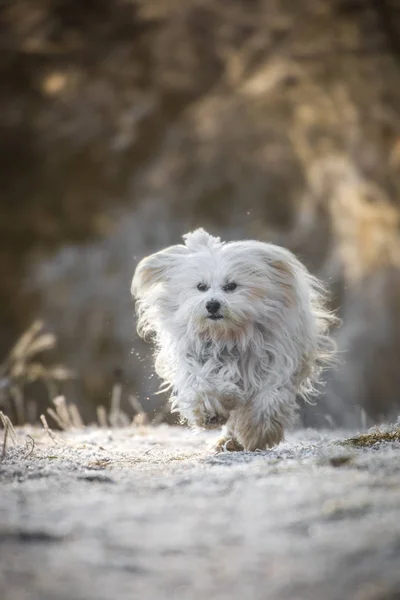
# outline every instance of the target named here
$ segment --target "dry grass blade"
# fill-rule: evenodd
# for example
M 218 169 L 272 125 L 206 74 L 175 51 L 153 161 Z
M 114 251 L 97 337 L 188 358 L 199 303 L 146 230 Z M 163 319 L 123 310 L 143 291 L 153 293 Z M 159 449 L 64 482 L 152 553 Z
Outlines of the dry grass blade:
M 132 407 L 135 411 L 137 413 L 145 413 L 145 412 L 141 404 L 135 395 L 130 395 L 128 399 Z
M 39 379 L 44 379 L 58 381 L 66 381 L 76 377 L 75 372 L 60 365 L 52 367 L 46 367 L 40 363 L 34 362 L 27 364 L 19 362 L 13 364 L 10 368 L 11 374 L 14 378 L 23 375 L 30 381 L 35 381 Z
M 371 431 L 367 433 L 358 435 L 347 439 L 342 442 L 342 444 L 347 445 L 351 445 L 357 447 L 369 447 L 382 442 L 400 442 L 400 428 L 396 428 L 389 431 L 380 431 L 377 427 L 375 431 Z
M 3 425 L 4 429 L 8 428 L 10 436 L 14 445 L 17 445 L 17 436 L 15 430 L 11 421 L 7 415 L 5 415 L 1 410 L 0 412 L 0 419 Z
M 99 405 L 96 409 L 97 419 L 99 426 L 102 427 L 106 428 L 109 426 L 107 416 L 107 412 L 104 406 L 103 405 Z
M 28 381 L 35 381 L 39 379 L 45 378 L 47 373 L 46 369 L 41 363 L 32 362 L 28 364 L 18 361 L 11 366 L 10 371 L 12 377 L 17 378 L 22 376 Z
M 65 381 L 77 377 L 74 371 L 65 367 L 61 365 L 57 365 L 47 369 L 46 374 L 53 379 L 57 381 Z
M 149 423 L 149 419 L 147 414 L 143 412 L 144 413 L 139 413 L 135 415 L 132 421 L 132 425 L 137 426 L 143 426 L 148 424 Z
M 8 432 L 9 428 L 7 423 L 5 427 L 5 428 L 3 444 L 2 449 L 1 459 L 3 460 L 6 454 L 7 440 L 8 436 Z
M 69 411 L 67 406 L 66 401 L 64 396 L 58 396 L 53 399 L 53 403 L 55 407 L 57 414 L 59 418 L 65 425 L 65 429 L 72 428 L 72 423 L 70 417 Z
M 23 355 L 25 360 L 30 358 L 41 352 L 54 348 L 56 344 L 56 338 L 54 334 L 49 333 L 47 334 L 43 334 L 38 337 L 34 340 L 27 346 Z
M 116 415 L 119 413 L 120 409 L 121 400 L 122 392 L 122 388 L 121 384 L 116 384 L 113 386 L 111 398 L 110 417 L 115 414 Z
M 71 403 L 68 407 L 71 422 L 74 428 L 80 428 L 78 429 L 84 428 L 85 425 L 83 420 L 76 405 Z
M 17 438 L 16 433 L 9 417 L 5 415 L 1 410 L 0 412 L 0 420 L 3 426 L 4 430 L 4 437 L 2 449 L 2 454 L 1 456 L 2 460 L 5 456 L 7 447 L 8 438 L 10 437 L 14 445 L 17 445 Z
M 59 394 L 59 383 L 73 378 L 76 374 L 71 370 L 66 368 L 62 365 L 49 366 L 33 358 L 39 353 L 50 350 L 56 346 L 56 336 L 51 333 L 45 333 L 41 330 L 45 327 L 41 321 L 35 321 L 31 326 L 19 339 L 0 368 L 0 385 L 4 397 L 12 399 L 16 408 L 18 424 L 23 424 L 25 420 L 25 404 L 23 395 L 25 387 L 34 381 L 41 381 L 46 388 L 50 400 Z M 63 410 L 56 407 L 56 411 L 66 425 L 71 426 L 70 417 L 67 409 Z
M 152 421 L 152 424 L 155 425 L 161 424 L 164 420 L 169 411 L 169 404 L 170 403 L 166 402 L 159 412 L 158 411 Z
M 37 334 L 43 327 L 43 321 L 35 321 L 27 331 L 22 335 L 13 348 L 10 353 L 9 357 L 11 361 L 17 360 L 22 358 L 25 354 L 29 346 L 32 342 Z
M 35 447 L 35 442 L 33 438 L 28 433 L 26 436 L 26 441 L 27 453 L 22 457 L 25 459 L 29 457 L 32 453 Z
M 48 407 L 47 412 L 62 430 L 67 430 L 75 427 L 80 428 L 84 427 L 83 421 L 75 404 L 68 406 L 64 396 L 58 396 L 53 399 L 54 408 Z
M 129 401 L 132 407 L 136 413 L 133 419 L 132 424 L 138 426 L 146 425 L 149 421 L 148 415 L 147 415 L 138 399 L 137 400 L 136 396 L 130 395 L 129 397 Z
M 122 427 L 130 425 L 130 419 L 126 413 L 121 409 L 122 385 L 118 383 L 113 386 L 111 401 L 111 405 L 109 417 L 109 421 L 112 427 Z
M 68 425 L 61 419 L 55 410 L 49 407 L 49 408 L 45 409 L 49 416 L 51 416 L 60 429 L 64 430 L 68 429 Z
M 112 414 L 110 411 L 109 419 L 111 426 L 116 428 L 121 427 L 126 427 L 130 425 L 131 421 L 130 417 L 123 411 L 121 410 L 117 412 L 119 413 L 113 412 Z
M 40 419 L 46 432 L 52 440 L 56 446 L 59 443 L 51 429 L 49 428 L 45 415 L 41 414 Z

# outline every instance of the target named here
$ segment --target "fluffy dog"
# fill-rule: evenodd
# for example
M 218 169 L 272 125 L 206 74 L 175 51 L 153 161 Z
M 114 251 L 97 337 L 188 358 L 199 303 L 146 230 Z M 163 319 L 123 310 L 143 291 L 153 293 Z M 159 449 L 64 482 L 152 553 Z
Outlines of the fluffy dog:
M 216 448 L 255 450 L 274 446 L 283 439 L 285 427 L 293 424 L 297 408 L 296 397 L 307 398 L 314 393 L 322 369 L 332 356 L 333 346 L 328 331 L 335 318 L 325 307 L 325 294 L 321 284 L 290 251 L 272 244 L 253 241 L 224 242 L 201 229 L 183 236 L 186 243 L 169 247 L 143 259 L 136 268 L 131 290 L 136 302 L 139 336 L 152 338 L 155 343 L 155 370 L 171 393 L 172 410 L 179 412 L 184 420 L 195 427 L 213 429 L 223 426 L 223 434 Z

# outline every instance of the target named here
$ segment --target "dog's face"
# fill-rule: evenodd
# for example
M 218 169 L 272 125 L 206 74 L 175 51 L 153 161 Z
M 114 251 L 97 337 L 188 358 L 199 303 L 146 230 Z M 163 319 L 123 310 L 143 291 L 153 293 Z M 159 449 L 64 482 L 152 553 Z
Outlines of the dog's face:
M 144 308 L 142 314 L 146 330 L 157 329 L 161 323 L 187 335 L 197 335 L 212 339 L 239 337 L 257 323 L 263 323 L 277 311 L 290 308 L 297 301 L 293 270 L 289 252 L 275 246 L 253 241 L 222 243 L 202 230 L 198 230 L 186 236 L 186 245 L 174 246 L 143 259 L 136 269 L 131 290 Z
M 266 295 L 265 284 L 261 272 L 257 273 L 253 266 L 249 269 L 249 258 L 244 251 L 240 252 L 233 246 L 226 245 L 212 250 L 207 249 L 192 253 L 186 257 L 181 273 L 171 277 L 168 293 L 176 294 L 175 323 L 184 323 L 200 333 L 209 334 L 213 337 L 231 333 L 246 326 L 250 322 L 255 320 L 260 309 L 259 300 Z

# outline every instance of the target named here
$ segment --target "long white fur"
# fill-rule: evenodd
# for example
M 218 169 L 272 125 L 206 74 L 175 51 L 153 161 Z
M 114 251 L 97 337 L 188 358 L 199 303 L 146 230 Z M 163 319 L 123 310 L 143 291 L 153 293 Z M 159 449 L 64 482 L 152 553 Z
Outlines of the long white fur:
M 225 423 L 223 441 L 233 440 L 235 445 L 250 450 L 276 445 L 282 439 L 285 428 L 293 424 L 297 407 L 296 396 L 308 398 L 315 393 L 322 369 L 330 360 L 334 348 L 328 330 L 336 318 L 325 307 L 325 293 L 321 284 L 290 251 L 272 244 L 256 241 L 222 242 L 201 228 L 184 236 L 184 244 L 170 247 L 145 258 L 138 264 L 132 282 L 132 293 L 136 300 L 139 334 L 143 337 L 150 336 L 155 343 L 155 369 L 171 392 L 172 408 L 193 426 L 212 428 Z M 222 319 L 215 321 L 209 319 L 206 304 L 210 300 L 220 301 Z M 231 282 L 238 284 L 234 291 L 224 291 L 222 287 Z M 210 286 L 206 292 L 196 289 L 199 282 Z

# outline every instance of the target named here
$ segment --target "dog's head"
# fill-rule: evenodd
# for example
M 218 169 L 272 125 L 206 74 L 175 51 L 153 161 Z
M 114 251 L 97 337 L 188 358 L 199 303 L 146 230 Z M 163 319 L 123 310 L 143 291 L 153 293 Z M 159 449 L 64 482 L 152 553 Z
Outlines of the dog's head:
M 201 228 L 184 236 L 185 244 L 173 246 L 143 259 L 137 267 L 132 284 L 132 292 L 138 302 L 139 331 L 144 333 L 165 328 L 178 334 L 194 336 L 212 340 L 243 340 L 246 334 L 253 334 L 256 325 L 265 325 L 267 321 L 276 322 L 277 316 L 285 310 L 288 314 L 307 299 L 300 297 L 310 291 L 307 285 L 302 286 L 302 278 L 297 276 L 299 272 L 306 273 L 305 269 L 289 251 L 273 245 L 255 241 L 246 241 L 225 243 L 210 235 Z

